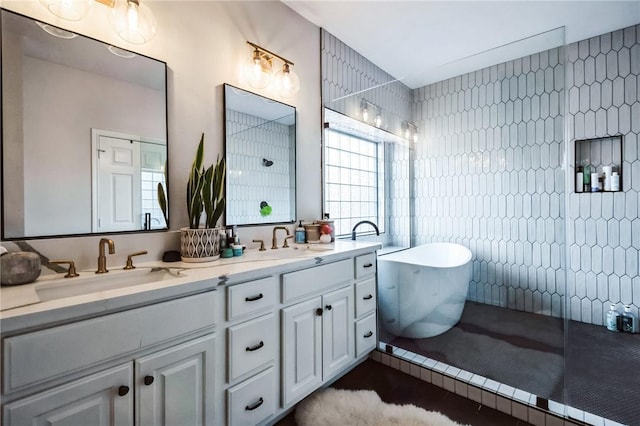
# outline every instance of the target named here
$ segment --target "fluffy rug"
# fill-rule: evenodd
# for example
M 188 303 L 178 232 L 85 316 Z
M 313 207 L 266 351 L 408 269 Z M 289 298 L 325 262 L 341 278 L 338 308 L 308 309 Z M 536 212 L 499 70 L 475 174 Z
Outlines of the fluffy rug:
M 392 425 L 415 426 L 461 426 L 440 413 L 425 410 L 410 404 L 404 405 L 399 405 L 384 403 L 374 391 L 364 390 L 353 391 L 329 388 L 318 391 L 300 403 L 296 409 L 295 419 L 298 426 L 329 426 L 338 425 L 361 426 L 385 426 Z

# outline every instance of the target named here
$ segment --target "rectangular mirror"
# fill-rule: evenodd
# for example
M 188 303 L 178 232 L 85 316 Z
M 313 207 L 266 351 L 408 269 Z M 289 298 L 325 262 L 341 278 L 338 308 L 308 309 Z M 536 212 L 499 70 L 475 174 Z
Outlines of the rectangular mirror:
M 225 153 L 227 165 L 226 190 L 226 225 L 252 225 L 296 222 L 295 177 L 296 112 L 294 107 L 255 94 L 230 85 L 224 84 L 225 117 Z
M 1 13 L 2 29 L 2 240 L 168 229 L 168 221 L 159 205 L 157 186 L 161 183 L 166 194 L 167 140 L 166 86 L 166 63 L 124 50 L 78 34 L 61 29 L 3 9 Z

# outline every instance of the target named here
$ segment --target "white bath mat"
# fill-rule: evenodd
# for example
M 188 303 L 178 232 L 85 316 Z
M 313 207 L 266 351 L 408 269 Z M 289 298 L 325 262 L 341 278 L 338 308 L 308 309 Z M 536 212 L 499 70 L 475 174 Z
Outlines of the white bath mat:
M 386 426 L 391 425 L 414 426 L 460 426 L 459 424 L 439 413 L 423 409 L 410 404 L 404 405 L 399 405 L 384 403 L 374 391 L 366 390 L 351 391 L 329 388 L 317 392 L 299 404 L 296 410 L 295 419 L 298 426 L 332 426 L 337 425 L 360 426 Z

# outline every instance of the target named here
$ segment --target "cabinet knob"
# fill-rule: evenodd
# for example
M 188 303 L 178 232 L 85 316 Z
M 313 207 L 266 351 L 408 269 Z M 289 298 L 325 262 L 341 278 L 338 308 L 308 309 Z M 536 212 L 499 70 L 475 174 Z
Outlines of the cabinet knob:
M 316 315 L 318 316 L 322 316 L 323 314 L 323 309 L 321 308 L 317 308 L 316 311 Z
M 127 395 L 129 391 L 129 387 L 127 386 L 123 385 L 118 388 L 118 394 L 119 396 L 123 396 Z
M 258 401 L 255 403 L 254 404 L 245 406 L 245 410 L 250 411 L 254 410 L 261 406 L 262 405 L 264 401 L 262 397 L 260 397 Z
M 149 375 L 148 375 L 144 377 L 144 384 L 148 386 L 154 383 L 154 377 Z
M 332 306 L 330 305 L 326 305 L 325 308 L 330 311 L 331 309 L 332 311 Z

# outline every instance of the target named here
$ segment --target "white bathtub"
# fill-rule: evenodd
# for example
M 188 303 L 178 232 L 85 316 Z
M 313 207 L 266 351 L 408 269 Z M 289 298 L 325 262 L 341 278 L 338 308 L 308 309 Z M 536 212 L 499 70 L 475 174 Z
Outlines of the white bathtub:
M 462 314 L 472 274 L 472 254 L 469 249 L 461 245 L 449 243 L 432 243 L 378 257 L 378 284 L 380 316 L 381 322 L 386 331 L 394 335 L 411 338 L 423 338 L 436 336 L 448 330 L 458 322 Z

